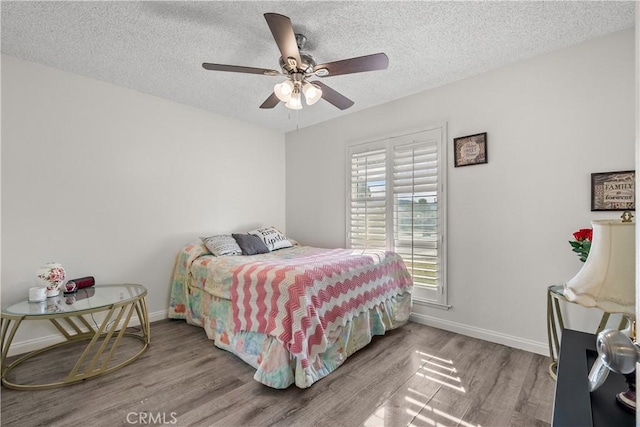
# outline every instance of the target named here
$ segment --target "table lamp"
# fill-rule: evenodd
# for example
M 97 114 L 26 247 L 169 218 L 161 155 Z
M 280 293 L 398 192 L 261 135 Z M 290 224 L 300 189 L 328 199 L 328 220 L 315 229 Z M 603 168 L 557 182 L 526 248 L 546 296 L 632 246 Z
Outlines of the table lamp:
M 608 220 L 592 221 L 593 237 L 589 254 L 581 270 L 564 285 L 564 295 L 568 300 L 587 307 L 597 307 L 608 313 L 620 313 L 628 318 L 631 325 L 635 319 L 635 223 L 631 222 L 626 212 L 621 220 Z M 636 410 L 635 364 L 640 358 L 640 353 L 633 341 L 636 336 L 629 337 L 621 332 L 612 330 L 605 330 L 598 335 L 597 344 L 599 356 L 589 376 L 592 391 L 599 387 L 606 379 L 609 370 L 625 375 L 629 386 L 628 390 L 617 395 L 616 399 L 625 408 L 632 411 Z
M 564 295 L 568 300 L 586 307 L 597 307 L 608 313 L 621 313 L 631 319 L 635 320 L 635 223 L 616 220 L 592 220 L 593 236 L 590 251 L 585 263 L 580 271 L 564 285 Z

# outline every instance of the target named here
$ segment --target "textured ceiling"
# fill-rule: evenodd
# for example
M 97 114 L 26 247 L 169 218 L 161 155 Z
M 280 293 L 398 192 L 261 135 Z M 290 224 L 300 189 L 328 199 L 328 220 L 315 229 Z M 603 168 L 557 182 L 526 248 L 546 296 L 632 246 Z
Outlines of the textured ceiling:
M 592 1 L 548 2 L 335 2 L 331 1 L 221 2 L 14 2 L 2 1 L 1 40 L 3 53 L 36 62 L 285 132 L 310 125 L 399 98 L 543 53 L 581 42 L 588 39 L 633 26 L 635 2 Z M 296 31 L 308 36 L 306 49 L 321 63 L 385 51 L 391 61 L 388 70 L 324 78 L 323 82 L 356 102 L 349 110 L 341 111 L 324 101 L 296 112 L 279 105 L 270 111 L 258 108 L 281 78 L 257 75 L 207 71 L 201 67 L 202 62 L 208 62 L 278 69 L 279 52 L 263 16 L 268 11 L 290 16 Z

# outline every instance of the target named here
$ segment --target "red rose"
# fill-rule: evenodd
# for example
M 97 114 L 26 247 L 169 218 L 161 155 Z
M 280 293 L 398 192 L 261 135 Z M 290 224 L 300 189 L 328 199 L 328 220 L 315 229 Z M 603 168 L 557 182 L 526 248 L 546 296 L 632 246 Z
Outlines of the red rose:
M 579 255 L 580 261 L 585 262 L 588 256 L 590 249 L 592 243 L 593 233 L 592 229 L 581 229 L 573 233 L 574 241 L 569 241 L 573 251 Z
M 580 242 L 586 240 L 592 241 L 592 229 L 581 229 L 576 232 L 573 235 L 576 240 Z

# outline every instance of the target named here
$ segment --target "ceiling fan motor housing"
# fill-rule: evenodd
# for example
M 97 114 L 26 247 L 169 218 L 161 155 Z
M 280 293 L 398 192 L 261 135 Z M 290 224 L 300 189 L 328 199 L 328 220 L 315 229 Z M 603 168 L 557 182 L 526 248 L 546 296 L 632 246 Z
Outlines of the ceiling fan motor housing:
M 293 67 L 287 62 L 281 56 L 279 62 L 280 66 L 285 73 L 294 73 L 296 72 L 311 73 L 316 64 L 316 61 L 313 56 L 306 52 L 300 52 L 300 57 L 302 64 L 297 64 L 297 66 Z

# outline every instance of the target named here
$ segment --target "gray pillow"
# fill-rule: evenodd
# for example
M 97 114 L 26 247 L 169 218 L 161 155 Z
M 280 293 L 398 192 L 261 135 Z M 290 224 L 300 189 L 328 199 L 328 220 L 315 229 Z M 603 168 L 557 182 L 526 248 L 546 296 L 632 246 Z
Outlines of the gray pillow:
M 266 253 L 270 252 L 268 248 L 264 243 L 258 236 L 247 234 L 231 234 L 237 243 L 240 247 L 243 255 L 252 255 Z

